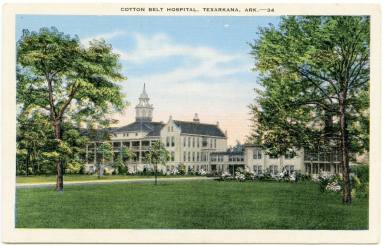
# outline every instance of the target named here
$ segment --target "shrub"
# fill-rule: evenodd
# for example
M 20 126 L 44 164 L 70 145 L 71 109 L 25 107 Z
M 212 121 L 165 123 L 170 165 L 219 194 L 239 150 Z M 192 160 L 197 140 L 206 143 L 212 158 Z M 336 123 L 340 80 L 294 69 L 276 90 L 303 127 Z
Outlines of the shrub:
M 358 165 L 351 166 L 351 172 L 359 178 L 362 183 L 368 183 L 369 181 L 369 165 L 358 164 Z
M 72 161 L 68 163 L 67 163 L 66 167 L 65 172 L 69 174 L 78 174 L 80 171 L 83 165 L 81 165 L 83 164 L 77 161 Z
M 235 173 L 235 179 L 239 181 L 245 181 L 245 176 L 242 172 L 238 171 Z
M 367 182 L 362 182 L 360 178 L 359 180 L 359 177 L 355 175 L 352 175 L 352 197 L 356 197 L 361 198 L 368 197 L 369 185 L 369 183 Z
M 180 164 L 178 167 L 179 176 L 180 175 L 185 175 L 186 173 L 186 166 L 184 164 Z

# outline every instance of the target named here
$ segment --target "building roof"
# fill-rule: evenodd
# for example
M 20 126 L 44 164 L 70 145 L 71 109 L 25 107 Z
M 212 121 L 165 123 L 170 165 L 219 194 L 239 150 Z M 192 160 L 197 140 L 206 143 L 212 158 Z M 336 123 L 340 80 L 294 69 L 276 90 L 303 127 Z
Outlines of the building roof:
M 160 136 L 160 132 L 162 128 L 165 124 L 161 122 L 138 121 L 137 121 L 130 124 L 121 127 L 115 128 L 110 132 L 112 133 L 131 132 L 143 131 L 148 133 L 148 136 Z
M 208 124 L 196 122 L 176 121 L 175 119 L 174 123 L 181 129 L 181 133 L 192 134 L 199 135 L 203 135 L 221 137 L 226 137 L 224 133 L 220 130 L 218 126 L 213 124 Z

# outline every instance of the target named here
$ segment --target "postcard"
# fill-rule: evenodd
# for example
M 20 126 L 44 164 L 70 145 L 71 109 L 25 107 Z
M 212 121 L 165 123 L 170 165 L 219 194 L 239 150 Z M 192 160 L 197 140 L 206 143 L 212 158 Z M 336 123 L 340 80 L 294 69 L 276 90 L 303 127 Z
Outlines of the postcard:
M 378 5 L 324 4 L 154 4 L 115 3 L 111 4 L 8 4 L 3 5 L 2 151 L 3 221 L 3 237 L 5 242 L 20 243 L 377 243 L 380 235 L 380 177 L 381 59 L 381 18 Z

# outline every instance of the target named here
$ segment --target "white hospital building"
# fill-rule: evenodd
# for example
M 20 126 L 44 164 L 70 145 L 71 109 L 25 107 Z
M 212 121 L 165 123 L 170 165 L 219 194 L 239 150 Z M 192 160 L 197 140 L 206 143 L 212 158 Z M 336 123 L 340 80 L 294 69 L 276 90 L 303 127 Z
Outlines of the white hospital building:
M 220 128 L 218 124 L 209 124 L 201 122 L 196 113 L 191 121 L 181 121 L 174 119 L 170 116 L 166 123 L 152 121 L 154 107 L 149 102 L 149 97 L 144 86 L 143 90 L 139 98 L 139 102 L 135 108 L 136 112 L 135 122 L 116 128 L 108 129 L 109 140 L 113 146 L 114 158 L 116 158 L 124 145 L 134 152 L 136 157 L 127 161 L 128 167 L 140 172 L 151 165 L 145 162 L 145 156 L 153 142 L 161 141 L 169 152 L 171 157 L 169 161 L 163 169 L 171 170 L 183 163 L 188 171 L 202 169 L 208 172 L 221 171 L 233 172 L 238 168 L 248 168 L 256 173 L 260 173 L 268 170 L 273 173 L 279 172 L 283 169 L 290 171 L 294 170 L 309 174 L 318 174 L 320 170 L 336 173 L 340 172 L 340 159 L 338 153 L 306 153 L 302 150 L 297 151 L 298 155 L 293 157 L 288 155 L 276 157 L 266 155 L 262 149 L 258 146 L 247 144 L 229 148 L 227 142 L 227 133 Z M 102 157 L 96 150 L 100 142 L 95 141 L 87 146 L 86 157 L 86 170 L 92 172 L 100 161 Z

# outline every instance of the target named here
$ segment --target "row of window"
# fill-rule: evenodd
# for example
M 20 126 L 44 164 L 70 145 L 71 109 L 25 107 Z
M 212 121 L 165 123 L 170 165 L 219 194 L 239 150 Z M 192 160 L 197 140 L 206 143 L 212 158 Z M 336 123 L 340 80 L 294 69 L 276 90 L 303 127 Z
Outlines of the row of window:
M 224 156 L 222 155 L 212 155 L 211 157 L 211 161 L 214 162 L 223 162 L 224 160 Z
M 173 136 L 171 137 L 166 137 L 166 146 L 169 147 L 174 147 L 175 145 L 175 137 Z
M 205 147 L 216 148 L 217 144 L 217 139 L 213 138 L 201 137 L 203 138 L 197 137 L 193 137 L 187 136 L 189 137 L 184 136 L 183 139 L 183 147 L 195 147 L 199 148 L 200 146 Z
M 262 151 L 260 150 L 254 150 L 253 155 L 253 159 L 262 159 Z M 293 153 L 286 153 L 285 155 L 285 159 L 290 159 L 294 158 L 294 157 Z M 272 159 L 276 159 L 279 157 L 275 155 L 269 155 L 269 158 Z
M 229 155 L 228 161 L 231 162 L 243 162 L 244 160 L 244 156 L 242 155 L 237 155 L 235 156 Z
M 196 162 L 202 161 L 207 162 L 208 160 L 208 153 L 202 152 L 188 152 L 184 151 L 183 154 L 183 161 L 186 162 Z
M 168 132 L 173 132 L 174 130 L 173 126 L 168 126 Z

